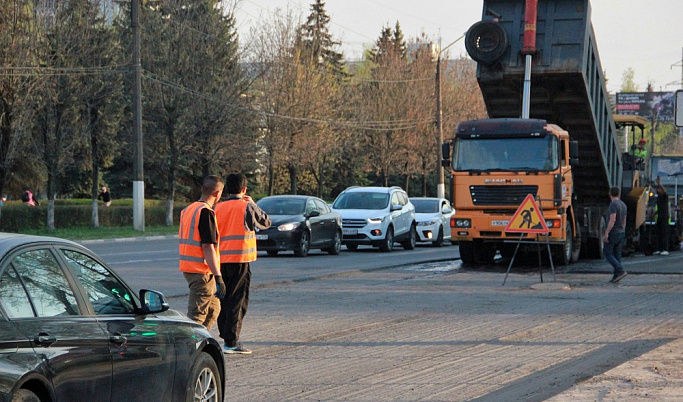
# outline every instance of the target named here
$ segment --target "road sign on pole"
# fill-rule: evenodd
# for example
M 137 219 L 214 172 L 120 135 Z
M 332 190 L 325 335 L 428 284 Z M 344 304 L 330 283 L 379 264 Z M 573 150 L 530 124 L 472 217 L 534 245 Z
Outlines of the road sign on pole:
M 519 233 L 548 233 L 549 231 L 539 208 L 532 194 L 528 194 L 506 227 L 504 232 Z

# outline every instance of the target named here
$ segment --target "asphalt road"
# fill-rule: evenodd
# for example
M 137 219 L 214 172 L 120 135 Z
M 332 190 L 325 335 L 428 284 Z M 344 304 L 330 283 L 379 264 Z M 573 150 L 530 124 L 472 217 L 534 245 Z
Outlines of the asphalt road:
M 382 253 L 369 248 L 336 256 L 314 253 L 306 258 L 260 256 L 254 267 L 254 286 L 240 339 L 255 352 L 250 356 L 226 355 L 226 401 L 298 401 L 302 400 L 405 401 L 506 401 L 683 400 L 683 363 L 679 357 L 683 330 L 683 251 L 665 257 L 637 254 L 623 260 L 629 275 L 618 285 L 608 284 L 612 268 L 603 260 L 583 260 L 568 267 L 556 267 L 556 284 L 545 264 L 543 285 L 534 264 L 515 264 L 505 286 L 501 286 L 508 263 L 502 261 L 480 268 L 462 268 L 456 245 L 438 249 L 430 247 Z M 170 295 L 171 306 L 183 312 L 186 301 L 184 280 L 177 270 L 177 239 L 87 244 L 136 287 L 152 287 Z
M 368 271 L 396 266 L 429 262 L 454 260 L 459 258 L 458 246 L 433 247 L 426 245 L 419 245 L 415 250 L 407 251 L 398 246 L 391 253 L 381 253 L 375 248 L 361 246 L 357 251 L 348 251 L 344 247 L 339 255 L 333 256 L 318 250 L 312 250 L 308 257 L 302 258 L 294 256 L 293 252 L 282 252 L 276 256 L 269 256 L 264 252 L 259 252 L 257 261 L 252 264 L 252 287 L 256 289 L 273 284 L 307 280 L 311 278 L 357 271 Z M 134 288 L 148 288 L 160 291 L 168 297 L 187 295 L 187 285 L 182 275 L 178 270 L 178 240 L 170 238 L 158 239 L 146 239 L 142 238 L 111 241 L 82 242 L 101 257 L 111 266 Z

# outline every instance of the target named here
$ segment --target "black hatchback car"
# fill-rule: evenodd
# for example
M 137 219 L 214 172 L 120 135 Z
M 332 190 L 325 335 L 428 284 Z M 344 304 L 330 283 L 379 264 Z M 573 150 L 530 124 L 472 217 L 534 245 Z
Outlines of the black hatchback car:
M 77 243 L 56 238 L 0 233 L 0 401 L 215 401 L 223 401 L 224 374 L 224 358 L 219 344 L 204 327 L 171 309 L 161 293 L 143 289 L 138 296 L 92 252 Z
M 266 196 L 258 201 L 257 205 L 270 216 L 272 223 L 269 229 L 256 232 L 257 246 L 258 251 L 265 250 L 270 255 L 275 255 L 280 251 L 293 250 L 296 256 L 305 257 L 311 249 L 320 249 L 334 255 L 340 254 L 341 246 L 342 229 L 341 215 L 333 210 L 322 200 L 316 197 L 299 195 Z

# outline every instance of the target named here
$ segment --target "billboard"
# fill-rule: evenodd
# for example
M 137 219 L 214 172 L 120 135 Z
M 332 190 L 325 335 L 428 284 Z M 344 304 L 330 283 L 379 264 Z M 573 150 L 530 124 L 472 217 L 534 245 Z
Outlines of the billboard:
M 616 114 L 637 115 L 650 119 L 654 117 L 660 122 L 664 122 L 673 123 L 675 114 L 674 107 L 675 92 L 625 92 L 616 94 Z

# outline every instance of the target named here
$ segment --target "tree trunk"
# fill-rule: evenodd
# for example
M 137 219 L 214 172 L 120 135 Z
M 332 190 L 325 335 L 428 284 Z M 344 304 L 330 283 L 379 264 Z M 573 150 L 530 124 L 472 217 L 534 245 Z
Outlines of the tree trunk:
M 268 195 L 270 196 L 274 195 L 274 170 L 273 166 L 272 161 L 269 163 L 268 172 Z
M 407 174 L 405 178 L 405 186 L 404 191 L 407 193 L 409 193 L 409 189 L 410 175 Z
M 89 115 L 90 121 L 90 128 L 91 158 L 92 186 L 91 188 L 92 204 L 91 223 L 93 228 L 98 228 L 99 226 L 98 203 L 97 202 L 99 190 L 99 154 L 98 133 L 96 132 L 96 128 L 98 117 L 98 111 L 96 107 L 91 107 Z
M 289 165 L 288 167 L 290 178 L 290 194 L 295 195 L 297 194 L 297 189 L 298 185 L 297 178 L 297 170 L 296 166 L 292 165 Z
M 174 202 L 173 198 L 171 198 L 166 200 L 166 226 L 173 226 L 173 212 Z
M 46 229 L 51 232 L 55 230 L 54 213 L 54 189 L 55 185 L 54 178 L 54 174 L 52 170 L 48 171 L 47 191 L 48 201 L 47 210 L 47 214 Z

